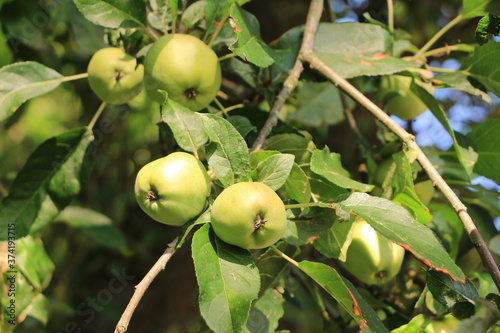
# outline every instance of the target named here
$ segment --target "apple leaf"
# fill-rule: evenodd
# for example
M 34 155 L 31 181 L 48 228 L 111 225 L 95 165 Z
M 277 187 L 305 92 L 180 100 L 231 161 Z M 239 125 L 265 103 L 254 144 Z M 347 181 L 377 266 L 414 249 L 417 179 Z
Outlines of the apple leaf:
M 66 223 L 71 226 L 80 230 L 87 234 L 97 243 L 104 246 L 114 247 L 125 250 L 127 246 L 125 237 L 121 229 L 116 226 L 110 218 L 103 214 L 88 208 L 73 206 L 68 206 L 61 211 L 56 220 Z
M 260 273 L 261 285 L 259 295 L 260 296 L 268 289 L 276 285 L 282 274 L 286 271 L 289 266 L 287 261 L 279 254 L 270 247 L 255 260 L 255 264 L 256 264 Z M 280 251 L 291 257 L 293 257 L 299 253 L 300 253 L 300 248 L 289 244 L 283 241 L 281 241 L 274 245 Z
M 194 234 L 192 242 L 192 252 L 199 289 L 199 295 L 198 299 L 201 313 L 211 330 L 218 332 L 241 332 L 247 320 L 252 301 L 257 298 L 260 285 L 260 279 L 258 270 L 249 251 L 224 243 L 215 236 L 210 224 L 206 224 Z
M 331 125 L 339 123 L 344 119 L 344 110 L 341 99 L 339 90 L 329 82 L 305 82 L 299 81 L 297 88 L 297 98 L 300 105 L 295 112 L 289 114 L 286 119 L 311 127 L 318 127 L 326 125 Z
M 61 210 L 69 204 L 73 196 L 79 192 L 90 174 L 94 160 L 93 134 L 85 128 L 73 130 L 47 140 L 43 143 L 31 154 L 26 163 L 13 181 L 9 194 L 0 203 L 0 215 L 4 221 L 15 224 L 17 238 L 36 232 L 43 227 L 59 214 Z M 7 236 L 7 228 L 1 228 L 0 233 L 0 240 L 5 240 Z
M 207 31 L 210 33 L 214 32 L 216 25 L 226 21 L 229 16 L 229 12 L 232 4 L 235 3 L 242 5 L 250 1 L 251 0 L 205 0 L 205 9 L 207 25 Z
M 305 260 L 298 263 L 298 267 L 321 287 L 331 295 L 351 316 L 358 324 L 361 329 L 368 328 L 375 332 L 388 332 L 388 330 L 381 321 L 376 313 L 362 297 L 353 285 L 339 274 L 335 269 L 322 263 L 318 263 Z
M 48 320 L 48 314 L 39 308 L 40 303 L 44 303 L 45 298 L 41 293 L 50 283 L 54 269 L 54 264 L 45 250 L 42 241 L 39 237 L 26 236 L 17 239 L 15 249 L 15 264 L 14 268 L 2 269 L 2 277 L 0 280 L 0 289 L 7 290 L 13 281 L 7 279 L 12 275 L 15 275 L 15 307 L 17 316 L 25 316 L 31 311 L 42 322 Z M 0 300 L 0 306 L 6 310 L 11 300 L 11 297 L 2 297 Z M 5 254 L 5 264 L 7 264 L 7 255 Z M 8 321 L 2 321 L 0 328 L 3 329 L 2 324 Z M 7 251 L 7 246 L 5 243 L 5 251 Z
M 235 128 L 226 120 L 217 116 L 209 114 L 200 114 L 204 128 L 210 140 L 210 142 L 206 148 L 207 159 L 209 164 L 223 185 L 227 187 L 235 183 L 245 181 L 251 181 L 250 175 L 249 158 L 249 153 L 246 143 L 243 138 Z
M 494 15 L 488 14 L 481 18 L 478 24 L 476 29 L 475 36 L 476 41 L 479 45 L 483 45 L 487 43 L 490 39 L 490 35 L 494 35 L 496 36 L 500 35 L 500 17 Z
M 414 257 L 429 267 L 446 274 L 455 280 L 465 283 L 465 276 L 461 269 L 454 262 L 446 251 L 441 243 L 431 229 L 416 221 L 406 209 L 395 203 L 389 200 L 377 197 L 373 197 L 363 193 L 354 193 L 345 195 L 330 203 L 323 203 L 323 207 L 327 207 L 335 209 L 339 217 L 344 220 L 349 220 L 351 212 L 365 219 L 370 225 L 384 236 L 403 247 L 408 251 L 412 253 Z
M 282 239 L 293 245 L 302 245 L 310 243 L 316 239 L 322 234 L 329 229 L 335 220 L 336 216 L 334 211 L 314 207 L 310 209 L 301 211 L 291 210 L 288 211 L 288 221 L 286 229 Z
M 474 141 L 475 147 L 478 154 L 478 160 L 474 167 L 474 172 L 478 174 L 492 179 L 500 183 L 500 175 L 498 171 L 498 165 L 500 165 L 500 135 L 498 130 L 500 127 L 500 119 L 491 119 L 475 126 L 471 132 L 467 136 Z
M 311 197 L 311 188 L 308 176 L 303 170 L 297 163 L 293 163 L 291 171 L 284 185 L 288 198 L 297 202 L 298 203 L 306 203 L 310 201 Z
M 461 67 L 462 70 L 469 74 L 470 79 L 475 86 L 481 88 L 481 89 L 490 91 L 500 97 L 500 71 L 497 70 L 500 66 L 500 57 L 497 56 L 500 52 L 500 43 L 492 42 L 481 46 L 477 46 L 473 52 L 465 59 Z
M 230 20 L 229 22 L 236 36 L 236 41 L 228 48 L 233 52 L 246 61 L 261 67 L 267 67 L 273 64 L 277 56 L 272 48 L 267 45 L 260 37 L 260 26 L 259 22 L 255 16 L 241 8 L 237 3 L 233 3 L 230 9 Z
M 246 327 L 249 333 L 274 333 L 279 323 L 279 319 L 284 315 L 284 297 L 278 290 L 271 288 L 265 290 L 264 294 L 252 305 Z
M 320 252 L 327 257 L 339 259 L 341 261 L 346 261 L 347 250 L 350 242 L 348 241 L 352 223 L 342 223 L 336 220 L 333 225 L 317 239 L 313 243 L 314 247 Z
M 491 103 L 491 97 L 487 93 L 482 90 L 478 88 L 473 86 L 471 82 L 468 74 L 463 72 L 456 72 L 454 73 L 438 75 L 434 77 L 434 81 L 438 84 L 443 84 L 447 87 L 456 89 L 461 90 L 472 95 L 476 95 L 482 98 L 485 102 Z
M 161 115 L 163 122 L 167 124 L 170 128 L 178 145 L 183 149 L 190 152 L 195 152 L 207 142 L 208 138 L 203 128 L 201 119 L 198 114 L 178 103 L 168 98 L 162 106 Z
M 426 105 L 443 126 L 450 135 L 453 141 L 453 146 L 458 160 L 468 176 L 470 176 L 477 157 L 474 153 L 473 149 L 464 142 L 459 140 L 455 132 L 452 128 L 449 122 L 445 112 L 439 103 L 429 91 L 423 87 L 424 84 L 416 80 L 412 80 L 410 88 Z
M 86 19 L 95 24 L 108 28 L 116 29 L 119 28 L 145 28 L 147 20 L 146 17 L 146 10 L 144 2 L 140 0 L 73 0 L 78 9 Z
M 20 271 L 27 279 L 36 291 L 41 292 L 47 287 L 52 277 L 52 275 L 55 266 L 46 252 L 41 239 L 39 238 L 34 238 L 30 236 L 20 238 L 16 240 L 16 269 Z
M 341 162 L 340 154 L 330 152 L 327 146 L 322 150 L 315 150 L 312 155 L 311 162 L 311 171 L 325 178 L 329 181 L 338 186 L 363 192 L 370 191 L 374 186 L 365 184 L 356 181 L 351 178 L 349 172 L 342 167 Z
M 464 18 L 472 18 L 487 15 L 493 8 L 494 0 L 463 0 L 463 7 L 462 14 Z
M 275 154 L 268 157 L 262 161 L 257 165 L 256 169 L 253 170 L 251 174 L 254 181 L 262 182 L 267 185 L 275 191 L 282 187 L 286 182 L 291 171 L 294 163 L 294 155 L 288 154 Z
M 281 134 L 275 135 L 269 138 L 265 141 L 263 145 L 263 149 L 270 150 L 280 151 L 281 153 L 292 154 L 295 156 L 295 162 L 300 165 L 305 163 L 309 163 L 312 153 L 316 148 L 314 144 L 311 140 L 297 134 Z
M 381 26 L 365 23 L 347 22 L 345 23 L 323 23 L 319 26 L 314 45 L 314 54 L 323 61 L 326 65 L 345 78 L 352 78 L 365 75 L 373 76 L 378 75 L 390 74 L 419 66 L 415 63 L 403 60 L 390 55 L 392 46 L 389 32 Z
M 448 309 L 451 309 L 456 303 L 466 301 L 473 301 L 479 297 L 478 291 L 473 283 L 467 278 L 465 284 L 456 281 L 450 278 L 449 276 L 434 270 L 429 270 L 426 274 L 426 283 L 435 300 L 436 300 Z
M 19 62 L 14 64 L 2 67 L 0 70 L 0 122 L 11 116 L 26 100 L 45 94 L 58 87 L 64 77 L 56 71 L 36 62 Z

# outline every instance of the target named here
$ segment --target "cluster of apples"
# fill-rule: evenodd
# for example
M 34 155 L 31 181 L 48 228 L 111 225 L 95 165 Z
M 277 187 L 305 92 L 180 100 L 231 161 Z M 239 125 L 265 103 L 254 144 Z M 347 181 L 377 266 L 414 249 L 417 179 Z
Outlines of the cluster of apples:
M 153 43 L 147 52 L 143 64 L 138 64 L 136 58 L 115 47 L 104 48 L 95 53 L 88 65 L 88 77 L 91 88 L 103 101 L 112 104 L 123 104 L 129 102 L 145 89 L 147 97 L 161 104 L 167 97 L 185 106 L 194 112 L 201 110 L 213 101 L 221 85 L 221 67 L 217 56 L 211 48 L 194 36 L 183 34 L 169 34 L 161 37 Z M 193 155 L 183 152 L 175 152 L 146 164 L 140 169 L 137 175 L 135 185 L 135 195 L 139 205 L 152 219 L 168 225 L 181 226 L 199 216 L 208 206 L 208 201 L 211 191 L 211 183 L 204 165 Z M 257 249 L 267 247 L 278 241 L 284 233 L 287 219 L 284 204 L 274 190 L 261 182 L 241 182 L 228 187 L 217 196 L 211 208 L 211 223 L 217 236 L 227 243 L 247 249 Z
M 167 97 L 185 106 L 195 112 L 203 109 L 213 101 L 221 85 L 221 69 L 218 58 L 211 48 L 194 36 L 182 34 L 168 34 L 159 38 L 147 51 L 143 64 L 138 64 L 136 58 L 115 47 L 104 48 L 95 53 L 88 66 L 88 77 L 91 88 L 103 101 L 112 104 L 127 104 L 144 90 L 147 94 L 146 98 L 162 104 Z M 197 157 L 185 152 L 175 152 L 146 164 L 140 169 L 137 175 L 134 189 L 137 202 L 144 212 L 158 222 L 175 226 L 181 226 L 195 219 L 208 209 L 212 185 L 205 167 Z M 225 188 L 215 199 L 210 209 L 210 222 L 217 237 L 227 243 L 246 249 L 261 249 L 276 243 L 284 234 L 287 221 L 284 203 L 275 191 L 261 182 L 240 182 Z M 364 219 L 358 218 L 353 225 L 352 241 L 347 253 L 347 260 L 343 266 L 366 284 L 385 284 L 399 272 L 404 254 L 404 250 L 379 234 Z

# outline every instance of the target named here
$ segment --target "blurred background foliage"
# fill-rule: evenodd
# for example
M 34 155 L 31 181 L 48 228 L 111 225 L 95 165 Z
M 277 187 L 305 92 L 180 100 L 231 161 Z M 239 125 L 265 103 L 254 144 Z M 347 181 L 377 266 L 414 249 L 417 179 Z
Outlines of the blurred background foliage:
M 133 293 L 133 286 L 139 282 L 177 233 L 177 229 L 149 221 L 136 204 L 133 193 L 133 185 L 137 170 L 148 161 L 162 155 L 169 144 L 159 140 L 160 128 L 150 125 L 159 122 L 159 113 L 147 107 L 112 106 L 108 108 L 96 126 L 97 161 L 88 184 L 72 203 L 72 207 L 83 207 L 102 213 L 94 219 L 113 222 L 98 234 L 83 226 L 67 211 L 40 236 L 55 267 L 51 282 L 44 293 L 47 297 L 46 308 L 51 314 L 45 330 L 35 318 L 29 317 L 15 332 L 70 332 L 73 321 L 82 332 L 111 332 Z M 0 65 L 23 61 L 37 61 L 67 76 L 85 72 L 92 53 L 106 45 L 105 31 L 85 20 L 71 0 L 0 0 Z M 50 93 L 33 99 L 21 106 L 14 117 L 0 124 L 0 198 L 5 197 L 12 181 L 34 148 L 50 137 L 87 124 L 100 103 L 84 79 L 65 83 Z M 135 313 L 129 328 L 129 332 L 197 332 L 207 330 L 196 306 L 197 287 L 189 247 L 180 249 L 151 286 L 152 292 L 147 292 Z M 461 0 L 396 0 L 395 5 L 395 27 L 410 36 L 413 44 L 421 46 L 460 11 Z M 304 23 L 309 1 L 274 0 L 270 1 L 255 0 L 244 5 L 245 9 L 254 14 L 260 22 L 262 37 L 269 44 L 288 30 Z M 310 290 L 316 287 L 299 280 L 288 281 L 295 293 L 289 297 L 280 327 L 295 332 L 319 332 L 334 328 L 324 324 Z M 464 134 L 478 122 L 499 116 L 498 100 L 494 95 L 492 105 L 460 92 L 444 89 L 435 91 L 448 113 L 453 127 Z M 345 119 L 318 129 L 318 145 L 325 144 L 340 155 L 354 176 L 357 172 L 357 139 Z M 324 13 L 324 21 L 365 21 L 367 12 L 375 20 L 386 21 L 386 0 L 334 0 L 329 2 L 331 10 Z M 430 113 L 425 113 L 412 123 L 400 122 L 415 133 L 419 144 L 447 149 L 450 143 L 443 130 Z M 445 35 L 436 45 L 473 42 L 477 20 L 468 20 Z M 118 272 L 126 272 L 130 283 L 105 304 L 94 303 Z M 354 109 L 359 126 L 373 143 L 378 143 L 380 133 L 370 115 L 361 109 Z M 444 56 L 431 64 L 436 67 L 457 68 L 462 58 Z M 472 212 L 474 219 L 491 221 L 491 212 L 482 210 L 479 205 Z M 496 193 L 499 185 L 487 180 L 476 181 Z M 369 84 L 359 79 L 357 85 Z

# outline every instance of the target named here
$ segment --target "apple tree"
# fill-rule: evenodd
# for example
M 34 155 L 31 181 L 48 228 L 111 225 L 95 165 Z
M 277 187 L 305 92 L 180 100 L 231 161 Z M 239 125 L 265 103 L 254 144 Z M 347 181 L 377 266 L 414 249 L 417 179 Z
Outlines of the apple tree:
M 165 331 L 170 332 L 500 332 L 500 278 L 499 191 L 500 137 L 498 115 L 500 88 L 500 7 L 496 1 L 481 0 L 405 1 L 287 1 L 265 2 L 242 0 L 161 1 L 61 0 L 32 2 L 0 0 L 0 158 L 1 332 Z

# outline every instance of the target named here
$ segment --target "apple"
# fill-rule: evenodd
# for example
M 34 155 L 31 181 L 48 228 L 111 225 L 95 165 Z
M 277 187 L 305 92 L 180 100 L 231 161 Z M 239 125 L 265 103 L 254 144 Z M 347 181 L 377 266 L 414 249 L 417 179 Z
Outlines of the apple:
M 245 249 L 258 249 L 267 247 L 275 243 L 281 238 L 284 233 L 287 219 L 285 207 L 281 198 L 277 195 L 275 191 L 265 184 L 260 182 L 241 182 L 232 185 L 223 190 L 217 197 L 214 202 L 211 211 L 211 223 L 214 231 L 218 238 L 227 243 L 238 246 Z
M 367 284 L 373 285 L 377 285 L 386 283 L 395 277 L 400 271 L 404 257 L 405 252 L 402 247 L 394 243 L 379 233 L 368 223 L 362 217 L 357 217 L 352 227 L 352 240 L 348 248 L 346 256 L 346 261 L 342 263 L 343 267 L 361 281 Z
M 413 78 L 405 76 L 395 75 L 391 75 L 382 77 L 380 95 L 383 100 L 385 100 L 385 106 L 384 108 L 387 113 L 392 114 L 400 118 L 400 119 L 408 121 L 415 118 L 426 110 L 427 106 L 410 89 Z M 425 86 L 429 93 L 433 94 L 434 90 L 430 84 Z
M 417 195 L 420 200 L 424 205 L 428 205 L 434 196 L 435 190 L 432 180 L 427 180 L 416 183 L 414 186 L 415 191 Z
M 141 92 L 144 73 L 144 65 L 138 64 L 136 58 L 126 53 L 121 49 L 114 47 L 108 47 L 98 50 L 92 57 L 87 67 L 89 85 L 98 97 L 103 101 L 110 104 L 125 104 L 131 100 Z
M 212 102 L 220 88 L 222 75 L 219 61 L 217 56 L 213 50 L 199 39 L 191 35 L 183 34 L 168 34 L 159 38 L 146 53 L 144 64 L 145 68 L 145 77 L 144 81 L 146 89 L 151 97 L 157 102 L 162 104 L 166 98 L 158 91 L 166 91 L 169 98 L 185 106 L 193 111 L 198 111 L 206 107 Z
M 150 217 L 159 222 L 170 225 L 180 226 L 199 215 L 207 207 L 207 198 L 210 194 L 211 186 L 209 177 L 202 163 L 193 155 L 183 152 L 175 152 L 153 161 L 142 167 L 137 174 L 135 185 L 135 196 L 139 205 Z

